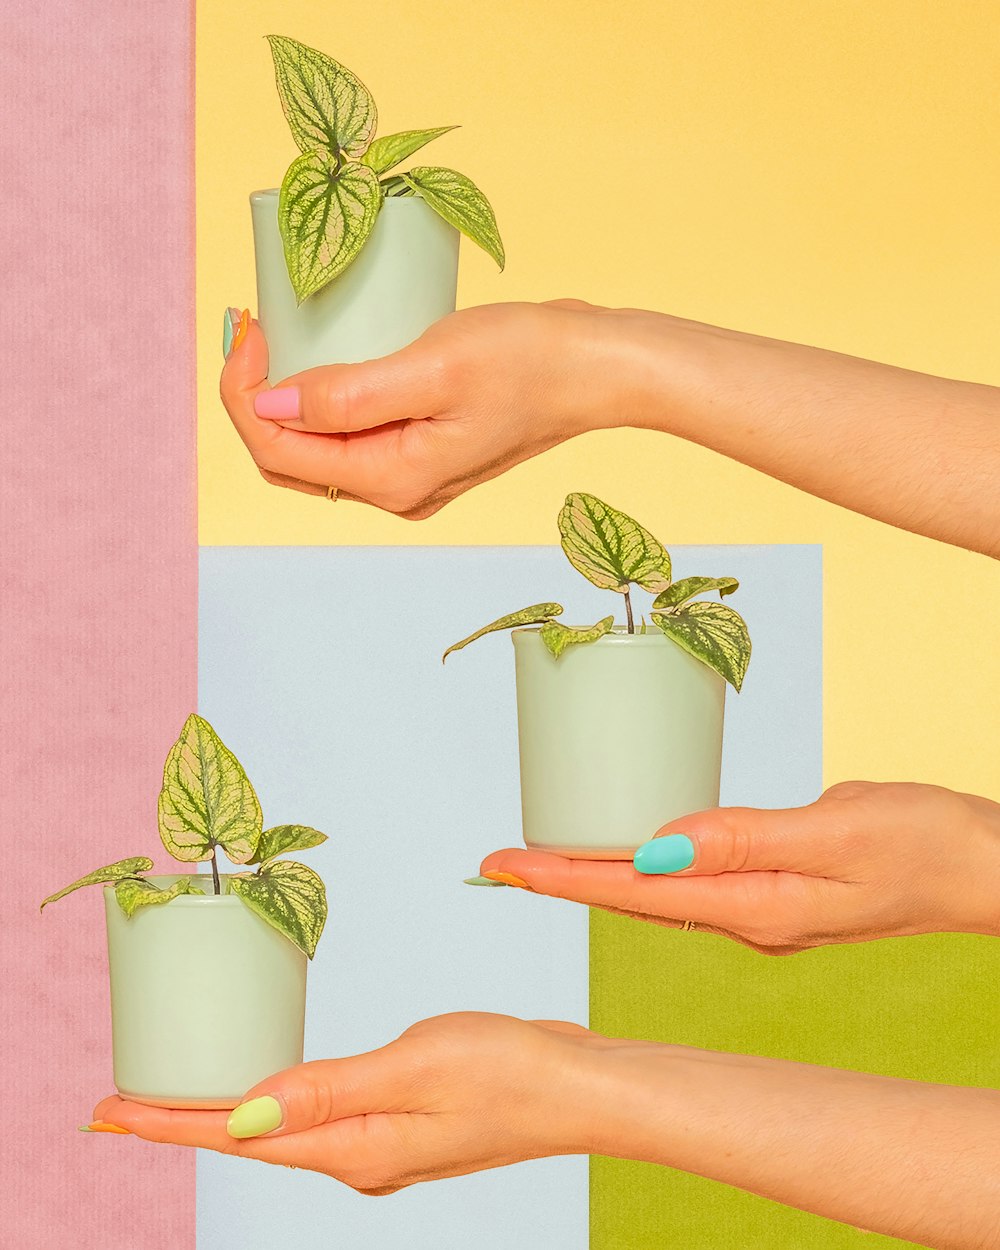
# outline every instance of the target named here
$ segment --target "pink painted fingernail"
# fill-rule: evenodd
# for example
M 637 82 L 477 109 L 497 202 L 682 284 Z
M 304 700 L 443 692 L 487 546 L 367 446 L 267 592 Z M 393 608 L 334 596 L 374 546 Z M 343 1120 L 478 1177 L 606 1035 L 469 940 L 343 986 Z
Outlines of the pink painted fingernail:
M 278 387 L 259 393 L 254 399 L 254 411 L 258 417 L 274 420 L 295 420 L 299 418 L 300 394 L 298 387 Z

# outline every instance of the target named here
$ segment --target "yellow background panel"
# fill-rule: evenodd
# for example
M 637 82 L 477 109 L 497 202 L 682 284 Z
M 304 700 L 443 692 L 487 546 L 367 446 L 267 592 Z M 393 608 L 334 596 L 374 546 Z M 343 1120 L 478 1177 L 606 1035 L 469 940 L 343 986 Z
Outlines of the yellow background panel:
M 254 286 L 248 193 L 278 181 L 294 150 L 274 90 L 266 33 L 286 33 L 329 52 L 360 74 L 380 105 L 380 132 L 459 121 L 463 128 L 434 145 L 434 159 L 466 171 L 488 190 L 503 230 L 510 262 L 502 276 L 476 248 L 464 244 L 459 304 L 575 295 L 606 304 L 642 306 L 979 381 L 1000 383 L 1000 89 L 997 76 L 1000 30 L 995 3 L 841 0 L 837 3 L 647 0 L 635 4 L 507 1 L 501 4 L 415 0 L 352 7 L 301 0 L 233 5 L 200 0 L 197 53 L 197 199 L 201 542 L 208 544 L 488 544 L 552 542 L 557 506 L 568 489 L 592 490 L 638 516 L 667 542 L 823 542 L 825 546 L 827 776 L 920 777 L 986 793 L 999 790 L 996 754 L 1000 580 L 995 564 L 861 519 L 679 440 L 637 431 L 582 438 L 466 495 L 429 520 L 415 525 L 357 505 L 336 505 L 265 486 L 243 450 L 217 399 L 222 312 L 228 303 L 253 303 Z

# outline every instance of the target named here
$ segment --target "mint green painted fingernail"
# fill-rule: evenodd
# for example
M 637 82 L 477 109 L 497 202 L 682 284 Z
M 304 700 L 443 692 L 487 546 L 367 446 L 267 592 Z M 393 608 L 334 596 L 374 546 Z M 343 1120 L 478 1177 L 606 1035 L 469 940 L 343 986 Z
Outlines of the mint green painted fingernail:
M 475 886 L 502 887 L 506 887 L 506 882 L 492 880 L 482 876 L 477 876 L 462 880 L 464 884 Z
M 263 1096 L 251 1100 L 236 1107 L 229 1116 L 227 1123 L 227 1133 L 232 1137 L 238 1139 L 252 1138 L 274 1130 L 281 1124 L 283 1117 L 282 1108 L 278 1101 L 270 1096 Z
M 694 859 L 695 849 L 692 840 L 684 834 L 672 834 L 650 840 L 639 847 L 634 855 L 633 861 L 635 869 L 639 872 L 650 875 L 662 875 L 677 872 L 690 867 Z
M 223 347 L 224 357 L 228 359 L 232 346 L 235 331 L 235 327 L 239 319 L 239 312 L 230 306 L 226 311 L 224 317 L 223 342 Z

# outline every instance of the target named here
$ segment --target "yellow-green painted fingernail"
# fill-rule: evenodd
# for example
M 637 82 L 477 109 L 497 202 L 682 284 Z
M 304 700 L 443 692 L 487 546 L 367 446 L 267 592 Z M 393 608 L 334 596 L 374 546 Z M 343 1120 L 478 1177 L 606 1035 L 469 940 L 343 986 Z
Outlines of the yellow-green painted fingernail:
M 224 315 L 223 346 L 224 356 L 227 360 L 232 350 L 235 333 L 240 321 L 240 310 L 234 307 L 228 307 Z
M 262 1096 L 237 1106 L 230 1115 L 227 1122 L 227 1133 L 232 1137 L 238 1139 L 252 1138 L 269 1132 L 280 1126 L 283 1116 L 281 1105 L 274 1097 Z
M 125 1128 L 99 1121 L 95 1121 L 88 1125 L 79 1126 L 79 1131 L 83 1132 L 98 1133 L 106 1133 L 127 1135 L 131 1135 L 131 1131 Z

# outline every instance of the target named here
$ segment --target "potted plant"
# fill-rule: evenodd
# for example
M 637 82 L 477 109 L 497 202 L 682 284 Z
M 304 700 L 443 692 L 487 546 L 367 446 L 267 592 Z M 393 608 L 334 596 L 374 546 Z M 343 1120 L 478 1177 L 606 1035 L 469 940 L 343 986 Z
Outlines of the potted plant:
M 124 1098 L 158 1107 L 230 1109 L 262 1078 L 302 1061 L 307 960 L 312 959 L 328 913 L 324 884 L 312 868 L 276 857 L 319 845 L 327 836 L 303 825 L 282 825 L 264 830 L 259 801 L 240 763 L 205 720 L 192 714 L 167 757 L 158 805 L 160 837 L 168 853 L 183 863 L 211 861 L 211 873 L 147 876 L 154 865 L 149 857 L 130 857 L 92 872 L 43 900 L 42 908 L 87 884 L 103 884 L 108 942 L 115 1086 Z M 247 871 L 219 873 L 218 850 Z
M 418 166 L 399 172 L 400 164 L 453 126 L 399 132 L 376 138 L 377 110 L 370 92 L 352 72 L 322 53 L 285 37 L 269 36 L 280 101 L 300 154 L 291 162 L 280 187 L 251 195 L 258 292 L 258 316 L 269 345 L 271 378 L 279 379 L 323 363 L 360 361 L 392 352 L 417 338 L 431 323 L 455 309 L 459 231 L 479 245 L 503 268 L 505 256 L 494 213 L 486 197 L 467 176 L 444 167 Z
M 740 691 L 752 650 L 746 623 L 730 606 L 697 598 L 711 591 L 727 597 L 739 588 L 736 578 L 693 576 L 673 581 L 670 556 L 661 543 L 633 519 L 590 494 L 569 494 L 558 518 L 561 545 L 571 564 L 595 586 L 623 595 L 626 621 L 620 626 L 612 613 L 591 626 L 569 626 L 557 620 L 564 608 L 553 602 L 533 605 L 494 621 L 448 649 L 446 655 L 491 632 L 513 629 L 524 841 L 529 847 L 581 859 L 631 859 L 636 849 L 672 818 L 718 804 L 726 683 Z M 631 595 L 634 586 L 653 594 L 649 626 L 643 618 L 637 629 Z

